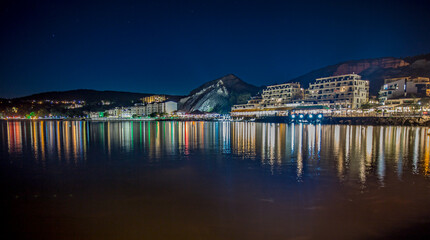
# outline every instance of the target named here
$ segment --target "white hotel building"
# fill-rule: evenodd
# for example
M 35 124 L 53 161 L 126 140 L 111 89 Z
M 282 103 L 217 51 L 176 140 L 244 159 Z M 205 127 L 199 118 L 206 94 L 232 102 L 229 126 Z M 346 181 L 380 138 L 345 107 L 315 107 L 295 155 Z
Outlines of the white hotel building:
M 303 90 L 300 86 L 300 83 L 284 83 L 286 84 L 271 85 L 264 89 L 262 95 L 262 107 L 269 107 L 274 108 L 279 107 L 283 107 L 287 104 L 292 102 L 292 100 L 304 97 L 303 96 Z
M 119 107 L 112 109 L 107 110 L 108 116 L 111 118 L 130 118 L 134 116 L 148 116 L 153 113 L 164 113 L 171 114 L 175 111 L 177 111 L 177 102 L 171 101 L 166 101 L 164 102 L 155 102 L 149 103 L 145 105 L 139 105 L 128 107 Z M 94 113 L 93 116 L 97 116 Z
M 292 103 L 293 100 L 298 99 L 303 97 L 303 89 L 301 88 L 299 83 L 287 83 L 281 84 L 267 86 L 262 92 L 261 96 L 257 96 L 253 97 L 245 104 L 241 104 L 232 106 L 231 116 L 262 116 L 273 115 L 280 112 L 284 112 L 292 108 L 297 105 Z
M 330 76 L 332 77 L 319 78 L 313 83 L 309 84 L 308 94 L 305 100 L 308 102 L 314 102 L 315 104 L 324 105 L 336 109 L 354 109 L 358 108 L 363 104 L 368 102 L 369 96 L 369 80 L 362 80 L 360 75 L 354 74 L 346 74 L 348 75 Z

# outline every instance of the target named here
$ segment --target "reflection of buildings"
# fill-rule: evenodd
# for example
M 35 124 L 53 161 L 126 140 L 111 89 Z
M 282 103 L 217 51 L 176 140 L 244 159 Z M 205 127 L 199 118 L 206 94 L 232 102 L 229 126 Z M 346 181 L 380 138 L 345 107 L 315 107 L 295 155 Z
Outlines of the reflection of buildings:
M 261 161 L 261 166 L 270 170 L 272 174 L 279 172 L 289 174 L 299 181 L 306 181 L 308 177 L 335 177 L 344 182 L 356 182 L 363 184 L 375 178 L 380 185 L 393 178 L 401 179 L 410 174 L 428 175 L 430 170 L 430 139 L 425 128 L 407 127 L 389 127 L 322 125 L 259 123 L 249 122 L 204 122 L 200 121 L 174 122 L 135 121 L 103 122 L 59 121 L 30 121 L 26 122 L 9 121 L 0 123 L 1 149 L 6 149 L 10 156 L 28 156 L 43 167 L 55 164 L 67 164 L 78 165 L 87 159 L 87 153 L 89 149 L 98 153 L 104 161 L 111 161 L 116 154 L 124 154 L 152 161 L 163 161 L 167 159 L 212 154 L 233 154 L 237 157 Z
M 8 144 L 7 148 L 9 153 L 18 153 L 22 151 L 22 133 L 21 122 L 7 122 L 7 144 Z
M 256 123 L 246 123 L 242 124 L 242 123 L 237 122 L 232 125 L 231 138 L 232 149 L 233 153 L 238 154 L 243 154 L 244 156 L 254 158 L 256 153 Z M 223 124 L 223 129 L 227 129 L 227 125 Z

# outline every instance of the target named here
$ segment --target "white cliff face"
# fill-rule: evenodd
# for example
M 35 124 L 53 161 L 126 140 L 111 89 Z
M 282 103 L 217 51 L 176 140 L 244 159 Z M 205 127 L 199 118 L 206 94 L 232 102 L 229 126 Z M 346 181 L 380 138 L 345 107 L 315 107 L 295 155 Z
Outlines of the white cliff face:
M 205 96 L 200 99 L 193 108 L 193 110 L 197 110 L 202 111 L 209 112 L 217 108 L 218 105 L 225 105 L 228 100 L 228 90 L 223 86 L 222 85 L 219 89 L 215 88 L 206 93 Z
M 231 97 L 233 90 L 237 85 L 242 91 L 242 88 L 249 88 L 253 90 L 257 88 L 247 84 L 242 81 L 233 75 L 228 75 L 224 77 L 205 84 L 199 88 L 191 92 L 189 96 L 182 98 L 179 102 L 179 109 L 189 112 L 197 111 L 210 112 L 216 111 L 221 112 L 230 112 L 231 103 Z
M 226 104 L 224 103 L 228 98 L 228 91 L 224 86 L 222 81 L 219 81 L 218 83 L 205 88 L 201 90 L 194 94 L 180 100 L 186 110 L 191 112 L 196 110 L 201 111 L 209 112 L 216 108 L 218 104 L 219 105 Z

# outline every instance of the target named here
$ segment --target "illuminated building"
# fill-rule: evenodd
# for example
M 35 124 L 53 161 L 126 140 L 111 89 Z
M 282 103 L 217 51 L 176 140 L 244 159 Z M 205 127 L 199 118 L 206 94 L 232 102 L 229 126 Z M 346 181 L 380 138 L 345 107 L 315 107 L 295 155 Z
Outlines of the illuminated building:
M 166 101 L 166 96 L 162 95 L 151 95 L 153 96 L 149 96 L 142 98 L 143 103 L 147 103 L 146 104 L 157 102 L 155 103 L 162 102 Z
M 117 108 L 107 110 L 108 116 L 108 117 L 113 118 L 118 118 L 123 117 L 123 113 L 125 109 L 126 108 L 115 107 Z
M 232 106 L 232 110 L 233 112 L 236 111 L 244 110 L 255 111 L 261 107 L 262 99 L 262 97 L 260 96 L 255 96 L 257 97 L 252 97 L 246 104 L 242 104 L 234 105 Z
M 271 85 L 264 89 L 262 95 L 262 103 L 261 103 L 263 107 L 283 107 L 284 105 L 292 102 L 292 100 L 299 99 L 303 97 L 303 90 L 300 86 L 300 83 L 284 83 L 286 84 Z
M 312 102 L 315 104 L 324 105 L 331 108 L 340 109 L 348 108 L 353 109 L 359 108 L 363 104 L 368 102 L 369 96 L 369 80 L 362 80 L 360 75 L 354 74 L 345 74 L 347 75 L 331 76 L 332 77 L 319 78 L 313 83 L 309 84 L 309 87 L 306 100 L 308 102 Z
M 106 100 L 101 100 L 101 105 L 109 105 L 112 103 L 110 101 Z
M 231 116 L 268 116 L 278 114 L 280 110 L 280 112 L 284 112 L 299 104 L 292 103 L 294 100 L 299 99 L 303 97 L 303 89 L 301 88 L 299 83 L 286 83 L 282 84 L 272 85 L 266 87 L 262 92 L 261 96 L 252 97 L 246 104 L 240 104 L 232 106 Z
M 104 115 L 104 112 L 90 112 L 89 114 L 90 118 L 100 118 L 104 117 L 105 113 Z
M 408 77 L 403 77 L 399 78 L 384 79 L 384 84 L 379 92 L 379 102 L 386 105 L 386 101 L 390 99 L 403 98 L 413 95 L 417 97 L 421 97 L 430 96 L 430 78 L 420 77 L 414 77 L 416 78 Z
M 171 101 L 166 101 L 164 102 L 154 102 L 146 105 L 138 104 L 134 106 L 128 107 L 118 107 L 111 109 L 107 110 L 107 116 L 110 118 L 129 118 L 136 117 L 147 116 L 153 113 L 162 113 L 171 114 L 175 111 L 177 111 L 177 102 Z M 93 119 L 102 117 L 106 116 L 98 112 L 92 112 L 88 115 Z
M 153 113 L 165 113 L 170 114 L 175 111 L 177 110 L 177 102 L 171 101 L 167 101 L 163 102 L 155 102 L 145 105 L 145 115 L 149 115 Z

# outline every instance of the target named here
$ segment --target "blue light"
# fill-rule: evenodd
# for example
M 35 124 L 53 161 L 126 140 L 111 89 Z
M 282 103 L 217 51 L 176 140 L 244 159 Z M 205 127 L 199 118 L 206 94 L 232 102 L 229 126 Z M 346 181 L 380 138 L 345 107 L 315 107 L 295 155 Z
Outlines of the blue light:
M 318 114 L 318 118 L 322 118 L 322 114 Z
M 313 115 L 311 114 L 310 113 L 309 118 L 313 118 Z
M 298 116 L 301 118 L 305 117 L 301 114 Z
M 297 116 L 293 115 L 290 117 L 294 118 Z

